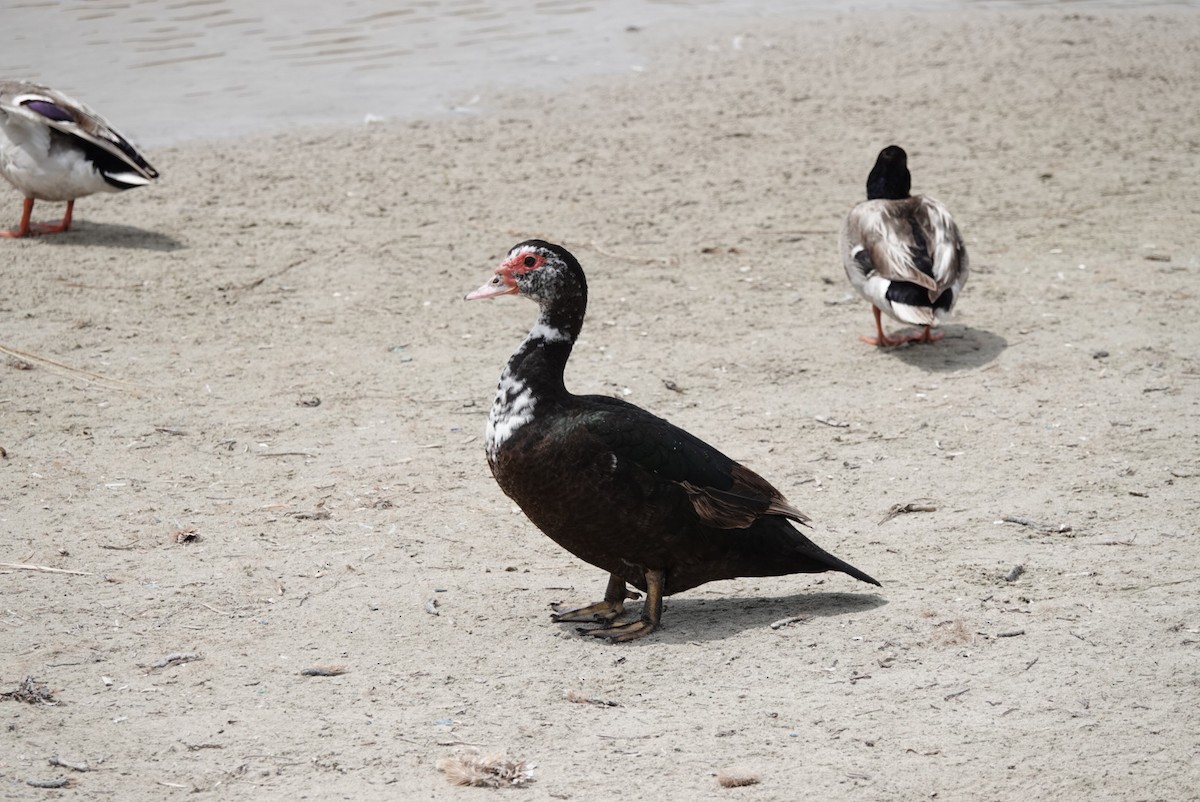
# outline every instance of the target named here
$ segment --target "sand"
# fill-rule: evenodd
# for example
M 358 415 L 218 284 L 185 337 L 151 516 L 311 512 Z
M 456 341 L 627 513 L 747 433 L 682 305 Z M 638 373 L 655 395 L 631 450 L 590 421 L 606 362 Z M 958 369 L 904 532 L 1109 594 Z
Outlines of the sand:
M 70 235 L 0 243 L 0 344 L 30 355 L 0 365 L 0 692 L 33 676 L 58 704 L 0 699 L 0 794 L 5 798 L 156 799 L 476 799 L 490 791 L 450 786 L 437 762 L 471 747 L 535 764 L 521 799 L 1185 799 L 1198 797 L 1200 425 L 1197 304 L 1200 161 L 1200 16 L 1190 10 L 812 16 L 700 31 L 681 43 L 647 38 L 647 72 L 588 81 L 563 94 L 507 94 L 477 118 L 387 124 L 191 145 L 148 154 L 165 177 L 152 188 L 79 202 Z M 536 314 L 522 299 L 463 303 L 512 243 L 533 235 L 565 243 L 588 269 L 592 306 L 567 374 L 573 391 L 619 394 L 693 431 L 765 475 L 815 520 L 812 539 L 883 581 L 879 590 L 836 574 L 718 582 L 668 600 L 662 630 L 634 644 L 605 645 L 547 620 L 551 602 L 596 600 L 606 578 L 545 539 L 496 488 L 483 457 L 482 430 L 496 377 Z M 909 151 L 915 188 L 949 204 L 970 246 L 974 271 L 943 343 L 881 351 L 857 341 L 872 328 L 868 306 L 851 296 L 837 255 L 837 231 L 880 147 L 896 141 Z M 25 782 L 68 778 L 70 792 L 36 791 Z M 15 223 L 20 201 L 8 192 L 2 213 Z M 717 773 L 761 782 L 725 789 Z M 886 517 L 895 504 L 934 508 Z

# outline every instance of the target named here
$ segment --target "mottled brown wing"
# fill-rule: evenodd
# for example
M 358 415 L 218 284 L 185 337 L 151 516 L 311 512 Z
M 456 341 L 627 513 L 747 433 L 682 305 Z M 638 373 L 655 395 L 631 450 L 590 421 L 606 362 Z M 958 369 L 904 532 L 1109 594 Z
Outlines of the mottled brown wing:
M 854 210 L 858 213 L 857 226 L 864 249 L 869 254 L 872 267 L 881 278 L 915 284 L 928 290 L 935 299 L 941 290 L 933 273 L 929 243 L 925 233 L 921 197 L 899 200 L 876 200 L 861 204 Z

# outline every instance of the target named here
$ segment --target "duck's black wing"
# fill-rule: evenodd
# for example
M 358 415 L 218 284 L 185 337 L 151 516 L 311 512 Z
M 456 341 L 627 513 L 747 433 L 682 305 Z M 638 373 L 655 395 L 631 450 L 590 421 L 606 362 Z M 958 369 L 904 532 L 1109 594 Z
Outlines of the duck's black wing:
M 685 491 L 697 516 L 704 524 L 723 529 L 746 529 L 764 516 L 781 516 L 803 524 L 809 523 L 809 517 L 797 509 L 775 488 L 759 475 L 688 432 L 623 400 L 604 396 L 579 397 L 580 424 L 614 456 L 617 465 L 645 472 L 656 479 L 676 484 Z

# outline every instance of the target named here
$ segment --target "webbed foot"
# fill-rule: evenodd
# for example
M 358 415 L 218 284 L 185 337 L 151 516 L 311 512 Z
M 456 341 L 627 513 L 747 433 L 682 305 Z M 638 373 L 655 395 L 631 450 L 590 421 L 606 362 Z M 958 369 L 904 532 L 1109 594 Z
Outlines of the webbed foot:
M 579 628 L 580 633 L 588 636 L 607 639 L 611 642 L 626 642 L 644 637 L 654 631 L 658 626 L 661 618 L 663 591 L 665 584 L 665 571 L 660 569 L 645 571 L 647 593 L 641 616 L 638 620 L 626 623 L 589 629 Z M 625 582 L 621 581 L 620 586 L 623 590 Z M 608 588 L 613 589 L 613 579 Z
M 572 608 L 561 609 L 556 605 L 552 606 L 555 612 L 552 616 L 552 622 L 610 622 L 619 617 L 624 611 L 624 600 L 640 598 L 638 593 L 627 591 L 625 581 L 611 573 L 603 601 Z

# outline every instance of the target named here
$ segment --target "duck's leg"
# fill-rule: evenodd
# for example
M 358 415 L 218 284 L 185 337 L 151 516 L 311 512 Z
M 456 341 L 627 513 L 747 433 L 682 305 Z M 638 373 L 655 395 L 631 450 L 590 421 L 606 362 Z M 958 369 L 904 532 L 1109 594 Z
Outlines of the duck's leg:
M 0 230 L 0 237 L 9 238 L 21 238 L 29 235 L 31 226 L 30 221 L 34 203 L 34 199 L 26 197 L 24 200 L 22 217 L 17 228 L 10 230 Z
M 69 230 L 72 221 L 74 200 L 68 200 L 63 218 L 60 223 L 31 223 L 31 217 L 34 204 L 34 198 L 24 198 L 22 218 L 17 229 L 5 231 L 0 230 L 0 237 L 15 238 L 20 238 L 32 235 L 45 235 L 65 232 Z
M 61 222 L 56 224 L 48 223 L 30 223 L 31 234 L 44 235 L 67 232 L 72 224 L 74 199 L 67 201 L 65 212 Z
M 944 338 L 945 334 L 944 332 L 934 332 L 931 326 L 926 326 L 923 335 L 922 335 L 913 339 L 917 341 L 930 343 L 938 341 Z
M 931 343 L 936 342 L 944 337 L 944 332 L 934 332 L 931 326 L 926 325 L 923 330 L 918 333 L 900 335 L 891 341 L 892 344 L 896 344 L 908 342 L 921 343 Z
M 637 599 L 638 594 L 627 591 L 625 581 L 613 573 L 610 576 L 603 601 L 574 608 L 560 609 L 555 605 L 551 621 L 558 622 L 605 622 L 614 620 L 621 615 L 624 609 L 624 601 L 628 598 Z
M 880 347 L 885 347 L 897 345 L 907 341 L 905 338 L 896 339 L 892 339 L 886 336 L 882 328 L 881 311 L 878 307 L 873 305 L 872 307 L 877 331 L 877 336 L 873 338 L 863 335 L 859 339 L 868 344 Z
M 637 639 L 648 635 L 658 627 L 661 618 L 663 593 L 665 582 L 665 570 L 647 570 L 645 574 L 647 587 L 646 597 L 641 615 L 638 620 L 624 624 L 587 630 L 581 628 L 579 632 L 590 636 L 607 639 L 613 642 L 623 642 Z

